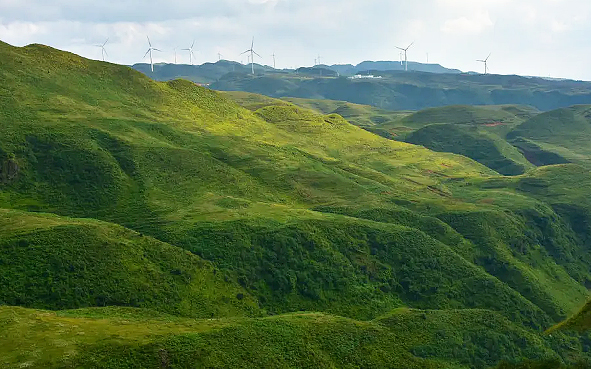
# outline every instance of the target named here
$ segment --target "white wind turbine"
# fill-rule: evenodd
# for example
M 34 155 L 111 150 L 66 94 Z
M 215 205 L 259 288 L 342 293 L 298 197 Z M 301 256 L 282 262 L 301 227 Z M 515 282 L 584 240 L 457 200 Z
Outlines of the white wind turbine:
M 190 61 L 190 65 L 193 65 L 192 58 L 194 55 L 193 49 L 194 47 L 195 41 L 194 39 L 192 44 L 189 48 L 181 49 L 184 51 L 189 51 Z
M 488 69 L 487 62 L 491 55 L 491 52 L 487 57 L 486 59 L 482 60 L 478 60 L 476 61 L 484 63 L 484 65 L 485 69 L 484 74 L 488 74 Z
M 253 37 L 251 45 L 251 48 L 240 54 L 240 55 L 248 53 L 250 53 L 250 58 L 252 73 L 254 76 L 254 55 L 261 57 L 259 54 L 254 51 L 254 37 Z
M 105 45 L 108 43 L 109 39 L 108 39 L 102 44 L 97 44 L 94 46 L 102 48 L 101 49 L 102 56 L 102 60 L 105 61 L 105 55 L 108 56 L 108 53 L 106 52 Z
M 276 69 L 276 57 L 275 53 L 272 54 L 273 60 L 273 68 Z
M 144 59 L 149 53 L 150 59 L 151 70 L 152 72 L 154 71 L 153 60 L 152 51 L 157 51 L 161 52 L 162 51 L 158 49 L 153 47 L 152 46 L 151 42 L 148 36 L 147 35 L 147 39 L 149 44 L 149 48 L 144 56 Z
M 395 47 L 397 48 L 403 52 L 404 52 L 405 72 L 406 71 L 408 71 L 408 65 L 407 52 L 414 43 L 413 41 L 407 48 Z

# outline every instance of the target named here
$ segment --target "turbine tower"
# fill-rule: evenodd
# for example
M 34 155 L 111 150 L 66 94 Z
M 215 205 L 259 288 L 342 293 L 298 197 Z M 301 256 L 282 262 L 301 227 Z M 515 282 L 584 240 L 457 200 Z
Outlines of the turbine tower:
M 194 56 L 193 48 L 194 48 L 195 41 L 194 39 L 192 44 L 189 48 L 181 49 L 184 51 L 189 51 L 190 61 L 190 65 L 193 65 L 192 61 L 192 57 Z
M 105 55 L 108 56 L 107 51 L 106 53 L 105 45 L 108 43 L 109 39 L 108 39 L 102 44 L 98 44 L 94 46 L 102 48 L 101 49 L 102 56 L 102 60 L 105 61 Z
M 151 70 L 152 72 L 154 71 L 153 58 L 152 52 L 154 51 L 158 51 L 160 52 L 162 51 L 158 49 L 153 47 L 152 46 L 151 42 L 148 36 L 147 35 L 147 39 L 149 44 L 149 48 L 144 56 L 144 59 L 149 53 L 150 59 Z
M 408 71 L 408 65 L 407 52 L 414 43 L 413 41 L 407 48 L 395 47 L 397 48 L 403 52 L 404 52 L 405 72 L 406 71 Z
M 217 56 L 218 54 L 218 61 L 221 61 L 222 55 L 222 54 L 218 52 Z
M 488 74 L 488 71 L 487 62 L 491 55 L 492 54 L 489 54 L 486 59 L 482 60 L 478 60 L 476 61 L 484 63 L 484 74 Z
M 275 53 L 272 54 L 273 60 L 273 68 L 276 69 L 276 57 Z
M 251 45 L 251 48 L 240 54 L 240 55 L 248 53 L 250 53 L 250 59 L 252 72 L 253 76 L 255 74 L 254 69 L 254 55 L 261 57 L 259 54 L 254 51 L 254 37 L 253 37 Z

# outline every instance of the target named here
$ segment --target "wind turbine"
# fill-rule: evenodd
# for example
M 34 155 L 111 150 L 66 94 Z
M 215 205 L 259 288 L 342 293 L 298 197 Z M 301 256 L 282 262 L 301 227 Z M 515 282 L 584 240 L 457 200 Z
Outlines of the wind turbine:
M 408 71 L 408 65 L 407 52 L 414 43 L 413 41 L 407 48 L 395 47 L 404 52 L 405 70 L 406 71 Z
M 254 51 L 254 37 L 253 37 L 251 45 L 251 48 L 240 54 L 240 55 L 248 53 L 250 53 L 250 59 L 252 72 L 253 76 L 255 74 L 254 69 L 254 55 L 256 55 L 262 58 L 259 54 Z
M 175 46 L 174 51 L 174 64 L 177 64 L 177 49 Z
M 195 41 L 194 39 L 192 44 L 189 48 L 183 49 L 181 50 L 185 51 L 189 51 L 190 60 L 190 64 L 193 65 L 192 61 L 192 57 L 194 56 L 193 48 L 194 48 Z
M 276 69 L 276 56 L 273 52 L 272 56 L 273 58 L 273 68 Z
M 487 62 L 491 55 L 491 52 L 487 57 L 486 59 L 482 60 L 476 60 L 479 62 L 483 62 L 484 64 L 485 70 L 484 74 L 487 74 L 488 72 Z
M 108 43 L 109 39 L 108 39 L 102 44 L 98 44 L 94 46 L 102 48 L 101 49 L 102 56 L 102 60 L 105 61 L 105 55 L 109 56 L 108 55 L 106 51 L 105 46 Z
M 218 52 L 217 56 L 218 54 L 218 61 L 221 61 L 222 55 L 222 54 Z
M 148 36 L 147 35 L 147 39 L 149 44 L 149 48 L 144 56 L 144 59 L 149 53 L 150 59 L 151 70 L 153 73 L 154 69 L 153 62 L 152 51 L 157 51 L 161 52 L 161 50 L 153 47 L 152 46 L 151 42 Z
M 317 60 L 317 64 L 320 65 L 321 65 L 321 59 L 320 55 L 318 55 Z

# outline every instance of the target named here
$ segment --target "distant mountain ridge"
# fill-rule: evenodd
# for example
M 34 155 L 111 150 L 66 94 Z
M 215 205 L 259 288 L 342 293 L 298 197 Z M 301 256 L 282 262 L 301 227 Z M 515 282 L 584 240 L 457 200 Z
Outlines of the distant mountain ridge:
M 371 70 L 376 71 L 402 71 L 405 69 L 403 63 L 395 61 L 365 61 L 356 65 L 347 64 L 343 65 L 339 64 L 329 66 L 327 67 L 338 72 L 342 75 L 348 76 Z M 438 64 L 434 64 L 414 62 L 408 61 L 408 70 L 413 71 L 432 73 L 445 73 L 458 74 L 463 72 L 459 70 L 446 68 Z
M 137 63 L 131 67 L 156 80 L 165 81 L 177 78 L 184 78 L 197 83 L 210 83 L 219 80 L 223 75 L 230 73 L 251 74 L 251 64 L 243 64 L 233 61 L 221 60 L 213 63 L 209 62 L 199 65 L 160 63 L 154 65 L 154 72 L 151 71 L 150 64 L 146 63 Z M 351 76 L 371 70 L 380 71 L 403 71 L 404 67 L 400 62 L 392 61 L 365 61 L 356 65 L 348 64 L 318 65 L 311 67 L 302 67 L 295 69 L 276 69 L 270 66 L 254 63 L 255 74 L 268 73 L 276 73 L 285 74 L 289 73 L 319 75 L 319 73 L 313 73 L 317 68 L 333 72 L 321 74 L 324 76 Z M 426 64 L 415 62 L 409 62 L 409 70 L 414 71 L 432 73 L 447 73 L 456 74 L 463 73 L 459 70 L 446 68 L 438 64 Z
M 372 71 L 367 72 L 383 78 L 375 79 L 359 79 L 353 80 L 346 77 L 332 78 L 306 78 L 292 74 L 234 75 L 226 75 L 210 85 L 212 89 L 224 91 L 242 91 L 256 93 L 276 98 L 287 97 L 336 100 L 373 106 L 388 110 L 418 110 L 449 105 L 494 105 L 515 104 L 532 106 L 542 111 L 546 111 L 575 105 L 591 103 L 591 83 L 574 81 L 551 81 L 540 78 L 529 78 L 517 76 L 494 75 L 445 74 L 418 72 L 388 71 Z
M 455 69 L 448 69 L 436 64 L 409 63 L 409 71 L 404 71 L 400 62 L 384 61 L 373 62 L 367 61 L 356 65 L 343 65 L 303 67 L 296 70 L 285 69 L 281 70 L 254 63 L 255 75 L 251 74 L 251 66 L 231 61 L 222 60 L 215 63 L 208 63 L 197 66 L 169 64 L 155 64 L 153 73 L 148 64 L 137 64 L 132 67 L 157 81 L 168 81 L 181 78 L 222 91 L 245 91 L 277 98 L 286 97 L 335 100 L 374 106 L 388 110 L 418 110 L 449 105 L 494 105 L 515 104 L 532 106 L 542 111 L 546 111 L 581 104 L 591 104 L 591 83 L 571 80 L 553 80 L 537 77 L 525 77 L 513 75 L 502 75 L 463 73 Z M 347 78 L 356 74 L 371 75 L 382 78 L 352 80 Z

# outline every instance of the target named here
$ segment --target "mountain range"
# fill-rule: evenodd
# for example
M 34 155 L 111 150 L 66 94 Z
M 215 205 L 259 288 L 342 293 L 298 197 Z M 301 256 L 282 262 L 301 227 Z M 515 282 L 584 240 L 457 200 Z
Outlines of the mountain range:
M 405 73 L 398 62 L 365 62 L 355 67 L 347 65 L 333 66 L 318 66 L 293 70 L 276 70 L 270 67 L 255 65 L 255 75 L 250 74 L 250 67 L 233 62 L 221 61 L 197 66 L 166 64 L 156 65 L 153 74 L 148 64 L 137 64 L 134 68 L 157 80 L 166 81 L 181 78 L 207 85 L 214 90 L 251 92 L 277 98 L 288 97 L 310 99 L 328 99 L 375 106 L 387 110 L 415 110 L 452 105 L 492 105 L 513 104 L 526 105 L 544 111 L 591 103 L 591 83 L 587 82 L 506 75 L 488 75 L 462 73 L 435 65 L 412 65 L 415 69 Z M 379 78 L 358 78 L 352 79 L 346 76 L 352 73 Z

